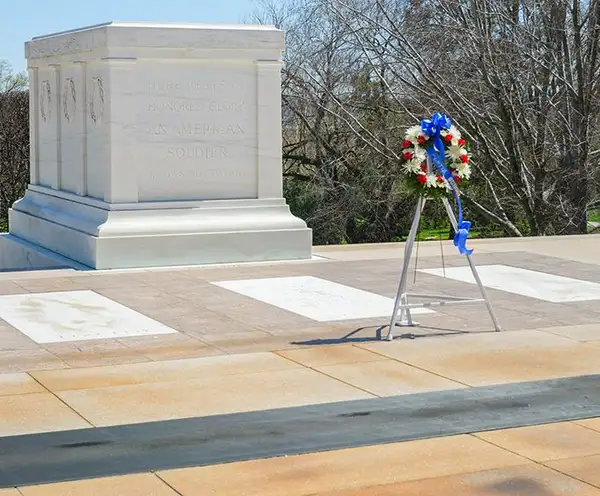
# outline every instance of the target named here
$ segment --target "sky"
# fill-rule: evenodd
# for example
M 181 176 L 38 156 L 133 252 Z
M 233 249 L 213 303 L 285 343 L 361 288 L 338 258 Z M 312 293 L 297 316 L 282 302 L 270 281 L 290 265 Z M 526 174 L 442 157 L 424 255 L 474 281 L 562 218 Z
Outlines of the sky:
M 24 43 L 33 37 L 110 21 L 139 21 L 220 24 L 241 23 L 250 13 L 255 5 L 256 0 L 0 0 L 0 61 L 7 60 L 15 72 L 23 71 L 26 67 L 24 56 Z

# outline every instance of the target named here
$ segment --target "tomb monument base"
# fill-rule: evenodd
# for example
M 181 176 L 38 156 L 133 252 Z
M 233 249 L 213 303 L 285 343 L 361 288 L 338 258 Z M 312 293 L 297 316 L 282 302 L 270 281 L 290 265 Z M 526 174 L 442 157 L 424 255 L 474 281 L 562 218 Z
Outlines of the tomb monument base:
M 283 197 L 281 143 L 281 58 L 284 45 L 283 32 L 268 26 L 161 25 L 140 23 L 110 23 L 37 38 L 26 44 L 30 85 L 31 177 L 25 196 L 9 211 L 10 234 L 95 269 L 144 267 L 275 260 L 310 259 L 313 234 L 304 221 L 292 215 Z

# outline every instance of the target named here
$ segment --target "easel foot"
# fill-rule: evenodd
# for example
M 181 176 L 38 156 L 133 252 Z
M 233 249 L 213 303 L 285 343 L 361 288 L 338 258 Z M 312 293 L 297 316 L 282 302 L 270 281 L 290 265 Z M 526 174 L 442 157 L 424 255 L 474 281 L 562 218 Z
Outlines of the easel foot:
M 415 321 L 402 320 L 404 321 L 397 322 L 395 325 L 399 327 L 416 327 L 420 326 L 420 323 Z
M 402 321 L 394 323 L 394 328 L 397 327 L 417 327 L 420 325 L 419 322 L 414 321 L 402 320 Z M 391 328 L 385 339 L 385 340 L 389 341 L 393 341 L 394 339 L 394 335 L 392 330 Z

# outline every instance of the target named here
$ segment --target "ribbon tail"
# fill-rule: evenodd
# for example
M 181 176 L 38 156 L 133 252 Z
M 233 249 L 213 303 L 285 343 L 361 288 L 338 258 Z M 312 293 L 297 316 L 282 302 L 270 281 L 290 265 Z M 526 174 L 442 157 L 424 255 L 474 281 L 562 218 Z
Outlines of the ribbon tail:
M 445 178 L 451 190 L 456 201 L 458 211 L 457 230 L 454 239 L 454 244 L 458 249 L 460 254 L 465 255 L 471 255 L 474 250 L 466 248 L 466 243 L 470 233 L 471 226 L 471 222 L 463 220 L 462 202 L 461 202 L 458 190 L 451 173 L 443 163 L 438 165 L 438 169 Z
M 471 226 L 471 222 L 467 221 L 462 221 L 459 225 L 453 241 L 454 246 L 458 248 L 460 254 L 465 255 L 470 255 L 473 253 L 473 249 L 468 249 L 466 245 L 467 240 L 469 235 Z
M 425 120 L 421 121 L 421 126 L 423 133 L 432 138 L 432 142 L 427 148 L 427 152 L 434 167 L 446 181 L 450 188 L 455 198 L 458 210 L 457 231 L 453 241 L 461 254 L 465 255 L 469 255 L 474 251 L 467 248 L 466 243 L 469 236 L 471 226 L 471 222 L 463 220 L 463 216 L 462 205 L 457 187 L 452 173 L 446 165 L 444 144 L 440 133 L 442 129 L 449 129 L 451 125 L 451 120 L 446 116 L 435 112 L 431 120 Z

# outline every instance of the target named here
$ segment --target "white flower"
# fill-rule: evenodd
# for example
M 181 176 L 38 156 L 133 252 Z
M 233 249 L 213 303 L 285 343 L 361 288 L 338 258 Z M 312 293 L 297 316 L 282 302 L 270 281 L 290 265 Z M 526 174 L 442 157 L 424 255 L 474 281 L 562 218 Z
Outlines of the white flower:
M 433 187 L 435 188 L 439 187 L 440 184 L 437 179 L 437 175 L 427 175 L 427 184 L 429 187 Z
M 422 162 L 426 160 L 427 154 L 426 150 L 421 146 L 416 146 L 414 150 L 414 157 Z
M 422 171 L 421 166 L 422 162 L 423 161 L 416 158 L 414 158 L 404 163 L 403 167 L 407 172 L 415 174 L 417 173 L 421 173 Z
M 461 137 L 460 131 L 453 125 L 452 124 L 449 131 L 453 138 L 460 139 Z
M 459 166 L 458 165 L 457 172 L 458 176 L 462 179 L 469 179 L 471 175 L 471 168 L 469 164 L 463 164 Z
M 436 186 L 441 189 L 444 189 L 446 185 L 446 182 L 444 181 L 438 181 Z
M 453 160 L 458 161 L 462 155 L 467 155 L 467 153 L 466 149 L 457 145 L 455 146 L 454 144 L 449 147 L 448 152 L 450 156 Z
M 408 140 L 414 143 L 417 142 L 418 137 L 423 134 L 422 133 L 421 126 L 417 125 L 416 125 L 407 129 L 405 137 Z
M 450 188 L 445 180 L 439 181 L 438 180 L 438 176 L 436 175 L 428 175 L 427 178 L 428 179 L 426 184 L 428 187 L 435 188 L 444 189 L 448 190 Z

